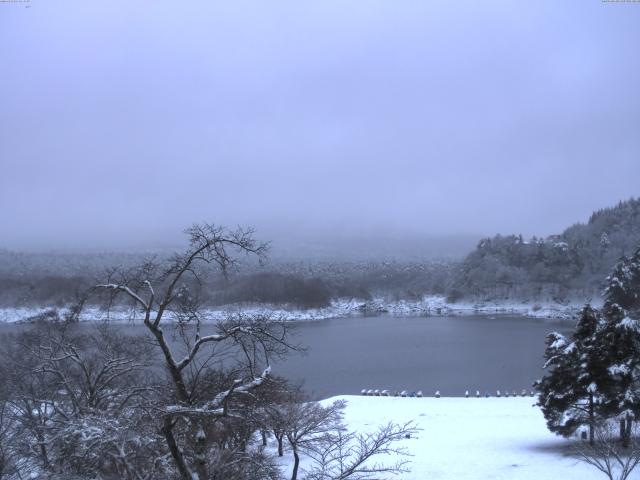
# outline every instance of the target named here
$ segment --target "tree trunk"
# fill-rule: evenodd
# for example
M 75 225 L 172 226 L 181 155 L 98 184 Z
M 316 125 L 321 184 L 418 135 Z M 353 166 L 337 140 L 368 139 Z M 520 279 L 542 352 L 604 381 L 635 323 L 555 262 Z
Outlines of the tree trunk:
M 151 323 L 144 322 L 149 330 L 155 337 L 164 355 L 166 366 L 171 376 L 176 389 L 176 393 L 179 400 L 182 402 L 188 403 L 189 399 L 189 394 L 185 385 L 180 369 L 178 369 L 174 361 L 168 344 L 161 329 L 153 326 Z
M 165 357 L 165 364 L 172 378 L 176 391 L 175 391 L 177 399 L 182 403 L 189 404 L 189 395 L 183 379 L 181 371 L 177 367 L 174 361 L 169 347 L 164 337 L 162 330 L 154 326 L 149 322 L 145 321 L 146 326 L 156 339 Z M 162 430 L 173 458 L 180 474 L 183 480 L 193 480 L 193 476 L 176 441 L 172 431 L 173 426 L 171 419 L 167 417 L 164 422 Z M 202 466 L 197 458 L 196 453 L 196 471 L 202 480 L 208 477 L 201 475 Z M 199 441 L 196 438 L 196 450 Z
M 183 480 L 193 480 L 193 477 L 189 468 L 186 463 L 182 454 L 177 444 L 172 430 L 173 426 L 170 418 L 165 418 L 164 423 L 162 428 L 162 432 L 164 435 L 171 454 L 175 462 L 179 472 Z
M 283 456 L 283 437 L 281 436 L 276 436 L 276 437 L 278 441 L 278 456 L 281 457 Z
M 633 419 L 628 415 L 627 415 L 625 428 L 623 442 L 623 447 L 627 449 L 630 445 L 631 441 L 631 434 Z
M 291 480 L 297 480 L 297 475 L 300 461 L 297 449 L 297 446 L 293 446 L 294 463 Z
M 43 464 L 43 467 L 45 470 L 49 468 L 49 461 L 47 449 L 44 435 L 40 432 L 38 431 L 36 435 L 37 435 L 39 447 Z
M 265 430 L 261 430 L 262 442 L 262 446 L 265 447 L 267 446 L 267 433 Z
M 589 400 L 589 444 L 593 446 L 594 444 L 594 436 L 595 422 L 594 403 L 593 396 L 591 393 Z
M 625 443 L 624 442 L 625 434 L 626 429 L 625 420 L 626 419 L 622 418 L 619 421 L 619 433 L 621 442 Z

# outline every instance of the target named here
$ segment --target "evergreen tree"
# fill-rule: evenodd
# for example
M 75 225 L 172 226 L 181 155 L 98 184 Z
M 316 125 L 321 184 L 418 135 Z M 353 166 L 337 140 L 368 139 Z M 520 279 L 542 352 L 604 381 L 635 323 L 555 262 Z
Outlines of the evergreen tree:
M 616 265 L 612 273 L 607 278 L 607 283 L 605 291 L 605 301 L 603 309 L 606 316 L 613 318 L 623 317 L 630 315 L 637 319 L 640 312 L 640 248 L 637 248 L 634 254 L 630 257 L 623 257 Z
M 602 369 L 597 357 L 596 334 L 600 320 L 599 315 L 590 305 L 585 305 L 570 340 L 556 332 L 548 334 L 544 368 L 549 372 L 535 385 L 539 392 L 538 403 L 542 410 L 550 431 L 565 436 L 571 436 L 580 426 L 588 425 L 590 442 L 594 441 L 594 429 L 598 413 L 599 397 L 597 393 L 597 379 L 601 374 Z
M 619 417 L 621 424 L 621 435 L 625 443 L 629 443 L 632 422 L 640 417 L 640 326 L 638 314 L 640 310 L 640 248 L 630 257 L 623 257 L 614 268 L 612 274 L 608 277 L 603 308 L 604 322 L 598 333 L 598 347 L 599 363 L 606 368 L 603 375 L 598 379 L 598 391 L 602 393 L 602 410 L 607 417 Z

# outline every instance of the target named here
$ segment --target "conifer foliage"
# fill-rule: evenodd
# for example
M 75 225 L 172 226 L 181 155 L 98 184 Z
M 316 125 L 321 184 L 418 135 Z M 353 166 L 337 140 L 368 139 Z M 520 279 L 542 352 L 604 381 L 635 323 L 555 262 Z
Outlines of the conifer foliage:
M 583 309 L 575 329 L 571 337 L 567 338 L 560 333 L 554 332 L 548 335 L 544 367 L 549 373 L 535 384 L 539 392 L 538 405 L 542 408 L 549 430 L 564 436 L 572 435 L 579 427 L 586 425 L 589 427 L 590 441 L 594 439 L 594 430 L 599 399 L 597 392 L 596 381 L 600 370 L 596 355 L 596 333 L 600 318 L 598 313 L 587 304 Z
M 550 430 L 564 436 L 569 436 L 582 426 L 589 426 L 590 441 L 593 442 L 595 424 L 603 420 L 616 419 L 620 420 L 620 433 L 624 443 L 629 443 L 633 422 L 640 418 L 640 248 L 630 257 L 622 257 L 606 280 L 604 304 L 600 313 L 589 305 L 584 307 L 570 339 L 556 332 L 548 335 L 545 353 L 545 367 L 547 374 L 535 384 L 539 392 L 538 404 L 542 410 Z
M 628 443 L 633 421 L 640 418 L 640 326 L 638 313 L 640 305 L 640 248 L 630 257 L 623 257 L 616 265 L 612 273 L 607 279 L 603 309 L 604 322 L 598 332 L 599 361 L 605 369 L 605 373 L 601 377 L 598 387 L 602 395 L 602 410 L 606 417 L 618 416 L 621 423 L 621 434 L 625 443 Z

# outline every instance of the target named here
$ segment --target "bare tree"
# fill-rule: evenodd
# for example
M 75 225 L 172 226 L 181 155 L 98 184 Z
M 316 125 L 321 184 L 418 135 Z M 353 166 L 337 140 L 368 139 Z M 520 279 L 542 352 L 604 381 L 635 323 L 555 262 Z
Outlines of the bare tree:
M 616 427 L 609 422 L 598 425 L 594 430 L 595 438 L 593 443 L 582 441 L 576 445 L 576 453 L 584 462 L 594 467 L 610 480 L 627 480 L 640 461 L 640 440 L 638 436 L 640 429 L 634 424 L 633 429 L 626 442 L 621 441 L 616 431 Z
M 286 406 L 281 403 L 276 403 L 268 407 L 265 412 L 265 425 L 273 435 L 277 443 L 278 456 L 282 457 L 284 454 L 284 440 L 289 424 L 288 410 Z
M 396 444 L 416 434 L 418 430 L 412 422 L 401 425 L 390 423 L 381 427 L 373 433 L 349 433 L 339 429 L 334 435 L 326 436 L 323 442 L 317 443 L 307 452 L 315 464 L 307 474 L 306 479 L 311 480 L 341 480 L 345 479 L 360 480 L 379 478 L 385 474 L 394 475 L 408 471 L 408 451 L 404 448 Z M 396 459 L 391 463 L 381 462 L 376 459 L 382 456 L 391 456 Z
M 272 377 L 269 382 L 264 385 L 268 388 L 263 391 L 261 396 L 263 400 L 260 413 L 260 420 L 261 426 L 264 431 L 270 431 L 276 440 L 277 446 L 278 456 L 282 457 L 284 453 L 284 441 L 291 422 L 290 413 L 291 405 L 297 403 L 301 403 L 309 400 L 303 391 L 301 384 L 295 385 L 283 378 L 277 377 Z M 265 438 L 263 433 L 263 446 L 266 446 Z
M 55 318 L 36 324 L 17 334 L 3 338 L 0 364 L 5 368 L 3 385 L 6 391 L 2 423 L 10 426 L 4 433 L 10 436 L 9 450 L 17 477 L 49 475 L 53 474 L 94 476 L 111 472 L 124 479 L 155 478 L 141 472 L 155 472 L 147 459 L 157 457 L 157 434 L 148 427 L 150 423 L 144 411 L 137 408 L 143 399 L 156 396 L 150 381 L 154 374 L 146 370 L 149 351 L 142 338 L 114 332 L 108 325 L 99 325 L 87 332 L 75 325 L 72 319 Z
M 185 480 L 208 479 L 207 452 L 211 443 L 207 438 L 208 424 L 221 418 L 240 415 L 234 408 L 233 400 L 239 396 L 247 395 L 262 384 L 270 373 L 270 357 L 283 354 L 296 347 L 288 342 L 288 327 L 284 322 L 266 317 L 232 316 L 227 321 L 216 324 L 214 333 L 203 335 L 201 326 L 204 316 L 199 300 L 200 279 L 208 266 L 215 266 L 224 273 L 237 266 L 237 254 L 251 255 L 263 259 L 268 245 L 254 241 L 252 230 L 237 229 L 232 231 L 218 226 L 205 224 L 194 226 L 187 230 L 189 246 L 184 253 L 174 255 L 167 264 L 151 260 L 134 270 L 126 272 L 112 271 L 107 283 L 96 285 L 97 289 L 112 292 L 112 298 L 123 294 L 142 313 L 143 323 L 162 353 L 164 367 L 168 374 L 172 388 L 172 396 L 159 412 L 162 424 L 161 430 L 180 476 Z M 243 369 L 237 369 L 238 374 L 228 386 L 214 394 L 208 390 L 205 396 L 199 386 L 203 371 L 211 364 L 214 354 L 204 348 L 226 346 L 232 347 L 243 356 Z M 186 351 L 180 357 L 170 342 L 164 329 L 169 321 L 175 321 Z
M 0 479 L 10 477 L 16 470 L 17 459 L 13 448 L 15 440 L 15 422 L 10 411 L 11 406 L 3 392 L 0 392 Z
M 341 420 L 346 401 L 336 401 L 330 405 L 325 407 L 316 402 L 291 402 L 285 406 L 287 422 L 285 430 L 285 434 L 294 456 L 294 462 L 291 480 L 296 480 L 300 462 L 300 451 L 313 449 L 316 443 L 324 441 L 325 437 L 341 429 Z

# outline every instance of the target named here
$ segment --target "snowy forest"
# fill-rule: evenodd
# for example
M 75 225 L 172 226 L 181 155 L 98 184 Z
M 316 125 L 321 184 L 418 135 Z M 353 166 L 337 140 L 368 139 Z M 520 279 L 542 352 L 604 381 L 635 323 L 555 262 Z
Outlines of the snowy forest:
M 587 223 L 577 223 L 560 234 L 543 239 L 534 237 L 526 240 L 519 235 L 497 236 L 481 240 L 476 249 L 467 256 L 454 275 L 451 291 L 460 296 L 470 295 L 503 298 L 515 298 L 534 299 L 546 296 L 562 301 L 574 298 L 586 299 L 598 297 L 604 286 L 603 281 L 609 270 L 622 256 L 632 254 L 640 241 L 640 199 L 630 199 L 610 208 L 604 208 L 593 213 Z
M 554 301 L 559 303 L 599 298 L 609 269 L 621 256 L 631 254 L 640 241 L 640 199 L 630 199 L 615 206 L 594 212 L 586 223 L 577 223 L 559 234 L 544 238 L 525 239 L 520 235 L 500 235 L 480 240 L 476 248 L 464 258 L 458 260 L 444 259 L 370 261 L 358 260 L 287 261 L 271 260 L 262 265 L 248 259 L 240 259 L 241 268 L 233 275 L 226 277 L 214 271 L 201 279 L 206 286 L 201 293 L 201 302 L 208 307 L 235 304 L 260 303 L 288 306 L 301 309 L 327 306 L 334 300 L 346 298 L 364 300 L 383 298 L 391 300 L 415 300 L 427 295 L 443 295 L 451 302 L 466 300 L 511 300 L 527 302 Z M 63 307 L 75 302 L 82 291 L 89 287 L 111 267 L 131 268 L 143 258 L 154 258 L 161 262 L 168 254 L 164 252 L 82 254 L 28 253 L 0 250 L 0 308 L 36 307 Z

